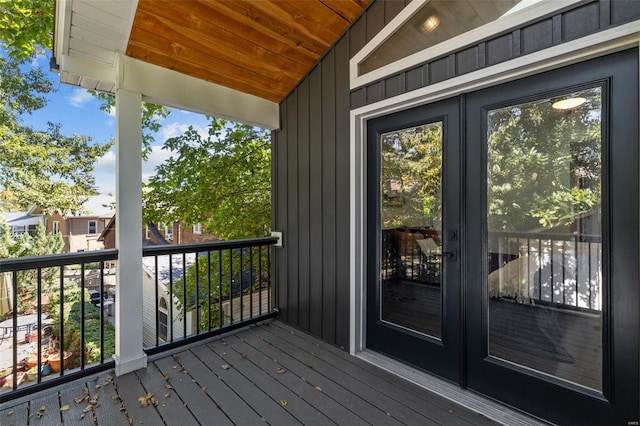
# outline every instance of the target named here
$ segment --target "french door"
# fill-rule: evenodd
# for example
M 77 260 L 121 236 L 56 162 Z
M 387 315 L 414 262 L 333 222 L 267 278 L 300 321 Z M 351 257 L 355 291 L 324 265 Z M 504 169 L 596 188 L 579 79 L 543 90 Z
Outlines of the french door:
M 633 49 L 372 120 L 368 123 L 367 304 L 367 347 L 438 375 L 547 420 L 562 424 L 637 424 L 639 413 L 639 359 L 638 194 L 638 50 Z
M 460 380 L 460 317 L 459 252 L 460 176 L 459 172 L 460 150 L 460 116 L 458 99 L 451 99 L 372 120 L 368 126 L 368 201 L 377 207 L 368 209 L 368 272 L 372 279 L 367 292 L 368 313 L 367 346 L 455 381 Z

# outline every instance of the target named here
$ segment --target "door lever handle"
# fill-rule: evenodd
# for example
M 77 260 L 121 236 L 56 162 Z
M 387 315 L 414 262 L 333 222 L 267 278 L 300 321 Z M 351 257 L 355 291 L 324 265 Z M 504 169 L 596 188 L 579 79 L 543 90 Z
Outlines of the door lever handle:
M 456 257 L 454 252 L 446 251 L 445 252 L 434 254 L 437 256 L 439 256 L 447 259 L 454 260 Z

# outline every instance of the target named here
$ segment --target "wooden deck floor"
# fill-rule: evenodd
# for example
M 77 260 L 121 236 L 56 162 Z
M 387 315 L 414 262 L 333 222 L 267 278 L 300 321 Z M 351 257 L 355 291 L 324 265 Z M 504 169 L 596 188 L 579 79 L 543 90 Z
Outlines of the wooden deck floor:
M 315 425 L 487 425 L 492 423 L 489 419 L 418 387 L 328 344 L 279 322 L 275 321 L 256 326 L 168 355 L 153 359 L 146 369 L 119 377 L 106 373 L 34 395 L 32 399 L 12 401 L 0 406 L 0 425 L 140 425 L 292 425 L 296 424 Z

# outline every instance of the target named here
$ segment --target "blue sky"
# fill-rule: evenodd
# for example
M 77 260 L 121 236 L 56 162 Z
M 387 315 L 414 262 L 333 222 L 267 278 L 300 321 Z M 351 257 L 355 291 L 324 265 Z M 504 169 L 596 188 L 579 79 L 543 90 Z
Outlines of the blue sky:
M 100 102 L 91 95 L 84 89 L 60 83 L 59 74 L 49 71 L 48 76 L 54 83 L 55 90 L 47 96 L 49 101 L 46 107 L 30 115 L 26 115 L 22 117 L 24 124 L 29 125 L 38 130 L 45 130 L 48 121 L 61 124 L 61 131 L 63 135 L 68 136 L 75 134 L 89 136 L 97 143 L 103 143 L 115 138 L 115 114 L 109 114 L 100 110 Z M 205 116 L 189 112 L 174 109 L 167 119 L 161 121 L 162 127 L 155 136 L 156 140 L 151 153 L 147 162 L 143 163 L 143 180 L 154 174 L 155 167 L 163 162 L 170 154 L 164 150 L 160 149 L 165 140 L 183 133 L 191 124 L 201 133 L 206 134 L 207 121 Z M 95 174 L 96 184 L 101 194 L 115 193 L 115 147 L 101 159 L 96 166 Z M 40 66 L 44 71 L 48 70 L 49 56 L 40 56 L 34 60 L 33 65 Z

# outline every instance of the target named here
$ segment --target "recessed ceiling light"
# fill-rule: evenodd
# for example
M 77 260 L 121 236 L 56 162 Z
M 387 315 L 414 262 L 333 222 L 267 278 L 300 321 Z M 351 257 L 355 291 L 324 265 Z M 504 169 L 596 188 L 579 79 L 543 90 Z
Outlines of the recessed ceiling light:
M 438 27 L 440 23 L 440 19 L 436 16 L 435 15 L 431 15 L 424 21 L 421 27 L 422 31 L 426 33 L 429 33 L 433 31 Z
M 568 110 L 576 108 L 580 106 L 586 102 L 586 98 L 582 97 L 577 97 L 573 98 L 568 98 L 556 101 L 552 104 L 552 108 L 559 110 Z

